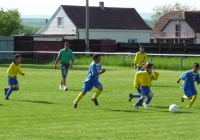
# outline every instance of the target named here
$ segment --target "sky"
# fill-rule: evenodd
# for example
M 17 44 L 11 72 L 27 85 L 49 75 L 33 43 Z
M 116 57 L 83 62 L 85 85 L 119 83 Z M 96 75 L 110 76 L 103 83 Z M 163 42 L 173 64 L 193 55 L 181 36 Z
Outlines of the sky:
M 56 11 L 60 5 L 72 5 L 85 6 L 86 4 L 86 0 L 0 0 L 0 8 L 3 8 L 5 12 L 8 9 L 18 9 L 18 10 L 21 14 L 22 15 L 47 15 L 52 16 Z M 200 10 L 200 0 L 88 0 L 89 2 L 89 6 L 99 6 L 99 2 L 104 2 L 104 6 L 107 7 L 117 7 L 134 8 L 136 9 L 138 13 L 154 13 L 152 9 L 156 6 L 160 6 L 168 4 L 172 4 L 172 6 L 175 2 L 179 2 L 183 5 L 186 5 L 197 8 L 197 10 Z

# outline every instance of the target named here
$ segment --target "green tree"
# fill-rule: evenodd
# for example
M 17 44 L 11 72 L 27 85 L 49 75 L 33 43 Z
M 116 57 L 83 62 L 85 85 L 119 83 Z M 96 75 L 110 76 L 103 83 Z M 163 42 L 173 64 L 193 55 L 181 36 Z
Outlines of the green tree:
M 23 25 L 23 27 L 15 31 L 14 34 L 20 34 L 33 35 L 37 33 L 41 28 L 42 30 L 42 27 L 40 26 L 29 26 Z
M 5 11 L 4 11 L 2 7 L 0 10 L 0 35 L 4 36 L 8 36 L 13 34 L 15 30 L 22 28 L 20 16 L 20 12 L 19 14 L 18 9 L 13 9 Z
M 196 7 L 192 7 L 187 5 L 182 5 L 181 3 L 177 2 L 176 1 L 174 5 L 168 4 L 154 7 L 152 10 L 155 12 L 151 17 L 151 21 L 148 25 L 152 28 L 154 27 L 157 22 L 160 18 L 161 17 L 171 11 L 187 11 L 194 10 L 198 9 Z

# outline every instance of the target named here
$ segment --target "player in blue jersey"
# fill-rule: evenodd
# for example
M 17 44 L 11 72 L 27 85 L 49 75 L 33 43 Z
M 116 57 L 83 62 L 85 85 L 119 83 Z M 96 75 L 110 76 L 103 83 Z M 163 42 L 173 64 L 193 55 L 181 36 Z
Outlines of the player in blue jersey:
M 181 75 L 177 81 L 178 84 L 181 81 L 179 80 L 183 80 L 183 82 L 181 86 L 182 90 L 183 88 L 184 94 L 181 98 L 181 100 L 183 103 L 185 98 L 186 99 L 190 100 L 190 102 L 188 106 L 186 107 L 189 108 L 193 105 L 193 104 L 195 101 L 197 97 L 197 91 L 194 84 L 195 80 L 199 85 L 200 81 L 200 78 L 198 70 L 199 70 L 199 63 L 194 63 L 193 68 L 192 70 L 189 70 L 185 72 L 182 74 Z
M 138 109 L 141 104 L 142 106 L 142 102 L 143 104 L 143 105 L 147 110 L 149 105 L 149 104 L 151 100 L 153 97 L 153 93 L 150 89 L 152 79 L 153 80 L 157 80 L 159 76 L 159 74 L 160 73 L 153 71 L 153 63 L 147 62 L 145 65 L 145 69 L 144 71 L 140 71 L 135 74 L 134 83 L 134 85 L 133 86 L 138 89 L 139 87 L 140 89 L 142 94 L 141 96 L 135 104 L 132 105 L 137 109 Z M 147 99 L 145 103 L 144 104 L 143 102 L 144 100 L 147 96 Z
M 86 78 L 84 81 L 84 83 L 82 87 L 82 91 L 77 97 L 73 103 L 73 108 L 77 108 L 77 105 L 78 103 L 84 95 L 94 87 L 98 88 L 97 89 L 97 90 L 92 99 L 92 100 L 97 107 L 98 105 L 97 97 L 101 94 L 101 93 L 103 89 L 103 88 L 102 84 L 98 81 L 99 77 L 99 75 L 100 75 L 107 71 L 104 69 L 101 70 L 101 63 L 100 65 L 101 58 L 99 54 L 95 54 L 94 53 L 93 58 L 94 61 L 90 64 Z

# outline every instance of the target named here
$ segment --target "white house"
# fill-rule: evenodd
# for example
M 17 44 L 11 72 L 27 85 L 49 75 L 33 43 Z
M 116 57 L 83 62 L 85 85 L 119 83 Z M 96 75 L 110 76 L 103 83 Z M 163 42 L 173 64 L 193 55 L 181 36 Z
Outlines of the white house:
M 170 11 L 170 12 L 160 18 L 153 29 L 151 33 L 151 42 L 154 43 L 191 43 L 200 44 L 200 11 Z
M 134 8 L 126 8 L 104 7 L 104 2 L 100 2 L 98 7 L 89 7 L 89 39 L 113 40 L 116 40 L 116 42 L 126 42 L 135 43 L 139 42 L 148 43 L 150 42 L 150 35 L 151 29 L 140 16 Z M 58 41 L 63 38 L 66 39 L 85 39 L 85 28 L 86 6 L 77 6 L 61 5 L 54 14 L 48 22 L 45 27 L 36 33 L 37 37 L 35 37 L 35 40 L 46 40 L 50 35 L 53 40 L 52 36 L 56 36 Z

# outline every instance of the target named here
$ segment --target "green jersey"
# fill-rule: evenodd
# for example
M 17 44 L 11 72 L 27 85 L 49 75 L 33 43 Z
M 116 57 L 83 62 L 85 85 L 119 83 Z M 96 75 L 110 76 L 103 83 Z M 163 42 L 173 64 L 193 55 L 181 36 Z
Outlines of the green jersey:
M 74 58 L 73 51 L 71 49 L 65 50 L 65 48 L 64 48 L 60 50 L 58 55 L 60 59 L 60 61 L 61 63 L 70 64 L 70 60 Z

